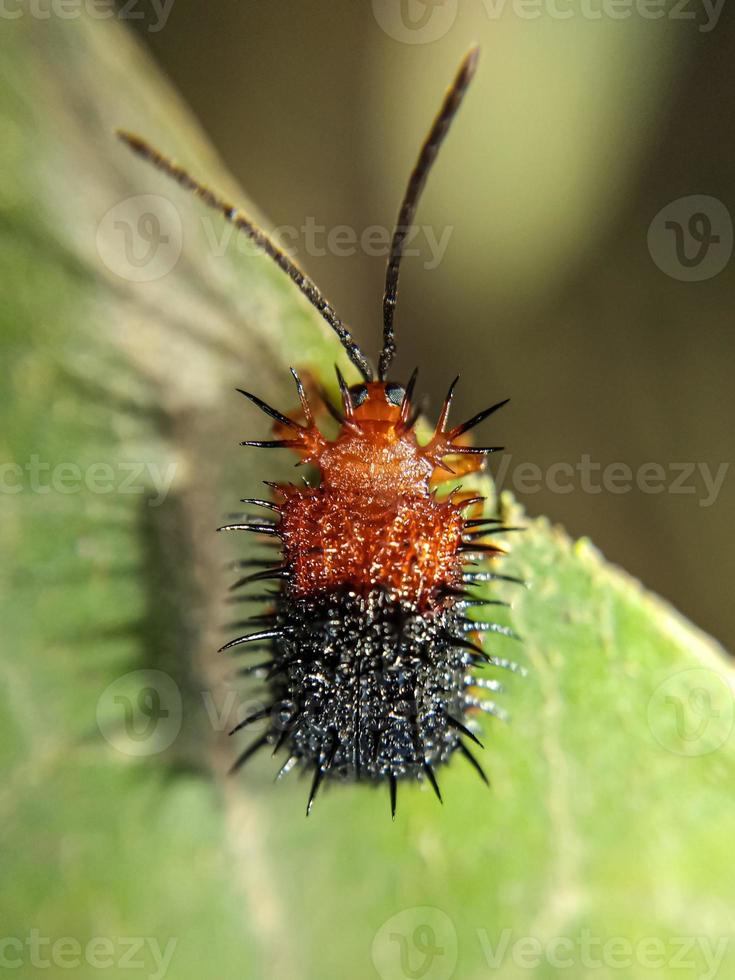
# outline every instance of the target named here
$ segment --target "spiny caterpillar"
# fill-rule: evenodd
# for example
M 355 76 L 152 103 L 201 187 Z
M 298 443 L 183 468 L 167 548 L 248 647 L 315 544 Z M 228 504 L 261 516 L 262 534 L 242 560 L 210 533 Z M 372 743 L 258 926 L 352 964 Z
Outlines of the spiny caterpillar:
M 474 447 L 465 434 L 506 404 L 507 398 L 451 429 L 446 426 L 456 378 L 448 390 L 432 438 L 420 445 L 414 432 L 418 416 L 413 400 L 416 372 L 405 387 L 386 379 L 395 353 L 394 322 L 399 269 L 404 243 L 429 171 L 475 71 L 479 51 L 473 47 L 464 58 L 421 149 L 401 205 L 389 255 L 383 304 L 383 343 L 375 381 L 369 361 L 318 288 L 250 219 L 137 137 L 119 133 L 128 146 L 219 212 L 277 262 L 333 329 L 364 382 L 349 386 L 337 368 L 342 404 L 340 413 L 324 395 L 325 407 L 336 419 L 340 430 L 331 442 L 321 433 L 302 381 L 292 368 L 301 409 L 291 417 L 276 410 L 248 391 L 240 391 L 274 421 L 274 440 L 242 442 L 245 447 L 288 448 L 319 471 L 319 485 L 272 484 L 274 500 L 245 499 L 244 503 L 268 509 L 272 518 L 225 525 L 221 530 L 243 530 L 275 538 L 284 549 L 280 563 L 241 577 L 233 590 L 275 579 L 279 592 L 266 596 L 237 595 L 238 601 L 272 600 L 273 608 L 244 622 L 255 630 L 231 640 L 220 649 L 246 652 L 267 645 L 271 659 L 247 670 L 266 679 L 270 703 L 238 724 L 233 733 L 268 718 L 267 728 L 236 760 L 234 771 L 266 745 L 289 752 L 279 776 L 296 767 L 313 771 L 307 814 L 323 779 L 387 782 L 394 817 L 398 779 L 426 779 L 441 802 L 435 769 L 459 751 L 487 783 L 484 772 L 466 743 L 480 744 L 472 715 L 479 710 L 502 715 L 496 706 L 478 696 L 478 690 L 500 690 L 498 681 L 474 678 L 471 670 L 486 663 L 518 671 L 514 662 L 488 655 L 478 641 L 484 633 L 514 635 L 508 627 L 467 617 L 468 609 L 505 603 L 472 596 L 472 585 L 497 579 L 518 580 L 476 567 L 478 563 L 504 553 L 491 540 L 508 529 L 497 519 L 480 516 L 484 499 L 456 489 L 439 496 L 440 485 L 483 468 L 486 455 L 502 447 Z

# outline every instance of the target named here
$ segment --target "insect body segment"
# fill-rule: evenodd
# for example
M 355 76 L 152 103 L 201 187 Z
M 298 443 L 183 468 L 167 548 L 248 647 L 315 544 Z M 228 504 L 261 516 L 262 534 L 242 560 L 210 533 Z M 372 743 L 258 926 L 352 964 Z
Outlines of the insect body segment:
M 321 476 L 318 488 L 284 487 L 281 525 L 286 561 L 293 570 L 291 592 L 301 596 L 316 594 L 326 589 L 346 587 L 363 596 L 380 586 L 396 598 L 409 598 L 420 608 L 428 607 L 437 589 L 461 584 L 462 562 L 460 551 L 463 526 L 461 506 L 451 500 L 439 501 L 428 489 L 435 466 L 403 419 L 401 407 L 388 404 L 384 391 L 373 391 L 342 428 L 335 441 L 325 445 L 316 460 Z

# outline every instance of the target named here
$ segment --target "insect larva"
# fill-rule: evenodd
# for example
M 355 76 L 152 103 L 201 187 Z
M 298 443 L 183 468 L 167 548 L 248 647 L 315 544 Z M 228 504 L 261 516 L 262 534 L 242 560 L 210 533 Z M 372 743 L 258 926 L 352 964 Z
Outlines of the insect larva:
M 279 776 L 296 767 L 313 771 L 307 814 L 323 779 L 387 782 L 394 816 L 398 780 L 425 779 L 441 801 L 436 770 L 458 752 L 486 779 L 468 744 L 480 746 L 472 716 L 480 709 L 503 716 L 500 708 L 476 695 L 479 690 L 499 690 L 497 682 L 475 682 L 471 670 L 486 663 L 519 671 L 512 661 L 488 656 L 479 640 L 486 633 L 512 637 L 512 630 L 491 621 L 475 621 L 464 615 L 469 608 L 494 604 L 469 592 L 475 583 L 512 577 L 466 567 L 471 559 L 484 562 L 502 554 L 493 539 L 508 529 L 497 519 L 471 516 L 484 499 L 456 490 L 440 496 L 432 488 L 450 479 L 481 470 L 487 455 L 502 447 L 471 446 L 465 435 L 507 403 L 499 401 L 459 426 L 446 427 L 456 381 L 451 383 L 431 439 L 421 446 L 415 437 L 414 374 L 405 386 L 387 379 L 395 352 L 394 317 L 403 245 L 430 168 L 474 74 L 479 50 L 472 48 L 462 61 L 421 150 L 400 208 L 389 257 L 383 303 L 383 341 L 375 377 L 370 362 L 315 284 L 249 218 L 136 136 L 119 134 L 129 147 L 221 213 L 276 261 L 334 330 L 362 381 L 349 386 L 338 370 L 342 411 L 325 405 L 341 426 L 335 440 L 322 435 L 300 377 L 292 370 L 300 406 L 298 417 L 279 412 L 248 391 L 241 393 L 274 421 L 274 439 L 242 442 L 245 447 L 288 448 L 319 471 L 318 486 L 274 485 L 274 499 L 243 502 L 269 511 L 270 519 L 238 519 L 220 530 L 242 530 L 276 539 L 283 551 L 279 562 L 246 573 L 233 584 L 233 592 L 269 582 L 277 586 L 271 609 L 246 621 L 254 630 L 230 640 L 221 649 L 241 653 L 267 648 L 270 658 L 245 670 L 266 674 L 269 703 L 236 726 L 235 733 L 268 718 L 267 730 L 244 750 L 232 768 L 238 769 L 262 747 L 282 749 L 288 754 Z

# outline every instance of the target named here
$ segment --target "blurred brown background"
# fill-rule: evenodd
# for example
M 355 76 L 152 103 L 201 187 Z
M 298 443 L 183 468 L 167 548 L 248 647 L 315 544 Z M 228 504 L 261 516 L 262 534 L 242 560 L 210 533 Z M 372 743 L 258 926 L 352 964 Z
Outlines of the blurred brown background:
M 143 4 L 132 25 L 183 94 L 245 191 L 273 226 L 318 226 L 310 245 L 303 229 L 287 242 L 371 353 L 377 349 L 385 256 L 349 242 L 349 231 L 391 225 L 419 145 L 461 54 L 474 39 L 483 45 L 479 74 L 431 177 L 418 214 L 420 254 L 405 260 L 399 309 L 397 379 L 418 364 L 434 410 L 455 373 L 463 374 L 456 401 L 457 420 L 510 394 L 514 401 L 482 434 L 490 444 L 501 440 L 512 456 L 504 480 L 534 513 L 546 513 L 577 535 L 588 534 L 603 551 L 732 648 L 735 637 L 735 611 L 729 599 L 735 564 L 730 532 L 735 510 L 735 471 L 720 469 L 732 461 L 735 265 L 732 251 L 735 11 L 694 1 L 656 7 L 641 0 L 518 3 L 484 0 L 369 0 L 359 3 L 307 0 L 226 0 L 213 4 L 174 0 L 165 17 Z M 576 467 L 586 454 L 600 468 L 590 476 L 596 487 L 609 464 L 627 464 L 633 474 L 629 490 L 624 469 L 599 492 L 590 492 L 579 472 L 549 468 L 561 462 Z M 518 468 L 529 462 L 540 467 L 540 480 L 525 472 Z M 643 464 L 663 466 L 663 486 L 650 467 L 641 474 Z M 659 485 L 659 492 L 645 492 L 636 477 Z M 424 228 L 447 246 L 442 254 Z

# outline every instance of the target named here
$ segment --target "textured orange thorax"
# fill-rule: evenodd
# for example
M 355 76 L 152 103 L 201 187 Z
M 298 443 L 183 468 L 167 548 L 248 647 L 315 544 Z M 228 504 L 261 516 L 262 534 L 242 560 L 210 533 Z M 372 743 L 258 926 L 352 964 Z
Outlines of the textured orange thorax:
M 412 429 L 401 420 L 399 407 L 387 404 L 381 385 L 377 391 L 346 421 L 333 443 L 325 440 L 309 455 L 322 473 L 319 488 L 281 487 L 285 498 L 280 525 L 285 551 L 284 559 L 291 573 L 289 591 L 295 596 L 308 596 L 346 586 L 363 595 L 378 586 L 420 607 L 426 607 L 443 587 L 457 587 L 461 581 L 462 565 L 460 548 L 463 524 L 459 506 L 448 499 L 440 500 L 429 490 L 436 465 L 417 443 Z

